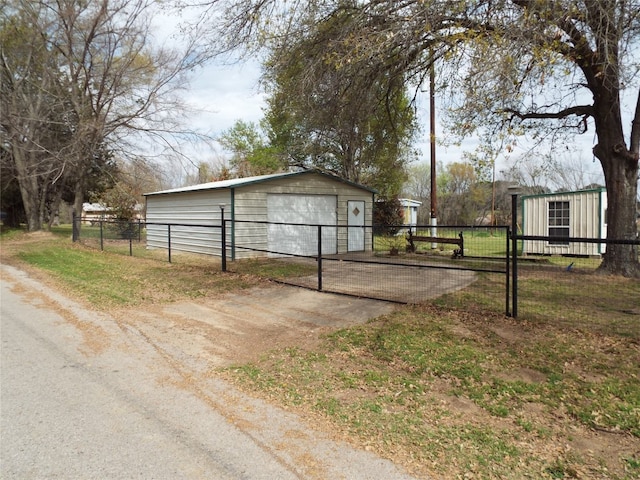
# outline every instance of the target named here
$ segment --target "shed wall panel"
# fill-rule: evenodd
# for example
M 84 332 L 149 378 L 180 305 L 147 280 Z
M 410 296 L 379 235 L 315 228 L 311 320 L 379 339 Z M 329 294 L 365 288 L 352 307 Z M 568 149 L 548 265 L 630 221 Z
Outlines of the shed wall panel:
M 341 182 L 319 175 L 308 175 L 310 176 L 280 179 L 261 184 L 255 184 L 236 189 L 234 206 L 235 212 L 235 219 L 244 220 L 265 221 L 268 215 L 267 210 L 267 195 L 272 194 L 336 195 L 337 199 L 336 205 L 337 213 L 337 224 L 345 226 L 348 224 L 348 201 L 353 200 L 360 200 L 365 202 L 365 225 L 372 225 L 372 193 L 352 185 Z M 339 228 L 337 234 L 337 253 L 346 253 L 348 248 L 348 228 Z M 371 229 L 366 229 L 365 245 L 372 245 Z M 248 241 L 248 237 L 240 237 L 236 230 L 236 239 L 238 243 Z M 266 234 L 262 241 L 256 244 L 265 249 L 267 248 Z
M 199 191 L 147 197 L 147 248 L 168 248 L 168 229 L 167 224 L 174 224 L 171 229 L 171 250 L 216 255 L 220 255 L 221 231 L 219 227 L 222 213 L 220 206 L 225 204 L 225 210 L 229 210 L 231 199 L 229 191 Z M 180 226 L 175 224 L 198 225 L 212 226 L 208 228 Z
M 549 202 L 569 202 L 569 236 L 580 238 L 606 238 L 606 225 L 604 221 L 606 206 L 606 192 L 598 190 L 579 192 L 570 192 L 546 195 L 526 197 L 523 198 L 523 230 L 525 235 L 547 236 L 549 227 Z M 579 243 L 573 242 L 568 245 L 555 245 L 545 241 L 525 241 L 523 252 L 529 254 L 585 255 L 591 256 L 598 255 L 604 251 L 604 244 L 586 243 Z

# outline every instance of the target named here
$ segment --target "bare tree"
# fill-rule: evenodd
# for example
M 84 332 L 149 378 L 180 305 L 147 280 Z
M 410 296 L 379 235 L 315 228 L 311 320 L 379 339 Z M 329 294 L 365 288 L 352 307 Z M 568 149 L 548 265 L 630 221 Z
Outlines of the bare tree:
M 550 185 L 552 181 L 553 173 L 553 166 L 543 158 L 535 157 L 523 157 L 518 159 L 508 168 L 500 172 L 502 179 L 512 184 L 516 184 L 522 187 L 524 193 L 529 194 L 551 193 Z
M 10 17 L 2 17 L 1 43 L 0 121 L 2 140 L 4 171 L 16 176 L 27 215 L 28 230 L 39 230 L 44 220 L 47 191 L 59 181 L 63 171 L 52 167 L 52 162 L 60 145 L 68 138 L 65 115 L 66 106 L 60 94 L 62 90 L 57 73 L 57 65 L 53 62 L 46 47 L 34 34 L 29 16 L 24 13 L 9 11 Z M 6 12 L 7 5 L 3 5 L 2 11 Z
M 588 162 L 575 153 L 560 153 L 555 155 L 550 159 L 551 163 L 550 167 L 551 179 L 551 183 L 556 190 L 567 191 L 575 191 L 589 188 L 597 184 L 602 183 L 600 179 L 601 175 L 595 173 Z
M 151 17 L 153 2 L 146 0 L 102 0 L 91 2 L 76 0 L 10 0 L 3 4 L 0 28 L 2 39 L 1 64 L 2 85 L 0 128 L 3 148 L 9 150 L 21 192 L 29 230 L 41 230 L 48 210 L 55 210 L 65 188 L 72 188 L 75 194 L 75 209 L 80 210 L 92 171 L 100 167 L 101 156 L 115 152 L 122 158 L 133 156 L 147 146 L 142 143 L 151 139 L 161 147 L 172 148 L 176 137 L 188 133 L 180 124 L 181 115 L 185 110 L 176 93 L 185 85 L 185 74 L 203 59 L 196 54 L 193 43 L 185 42 L 180 51 L 155 45 L 151 33 Z

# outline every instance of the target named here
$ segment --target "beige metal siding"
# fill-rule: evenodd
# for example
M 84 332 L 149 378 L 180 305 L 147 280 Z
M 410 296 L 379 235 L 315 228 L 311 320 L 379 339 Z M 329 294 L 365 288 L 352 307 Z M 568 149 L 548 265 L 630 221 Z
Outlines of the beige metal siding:
M 167 248 L 167 226 L 152 223 L 170 223 L 220 225 L 220 204 L 225 204 L 225 218 L 237 220 L 232 231 L 227 231 L 227 245 L 250 246 L 253 250 L 238 248 L 233 251 L 234 258 L 238 259 L 266 255 L 258 250 L 268 250 L 267 224 L 245 223 L 241 221 L 266 222 L 268 217 L 267 195 L 271 194 L 334 195 L 337 199 L 337 223 L 346 227 L 348 222 L 348 201 L 353 200 L 365 201 L 365 225 L 371 225 L 373 194 L 365 189 L 318 174 L 304 174 L 272 179 L 222 188 L 154 194 L 147 196 L 147 243 L 149 248 Z M 171 244 L 172 249 L 219 255 L 220 232 L 217 228 L 208 230 L 191 227 L 172 227 Z M 347 253 L 348 228 L 338 228 L 337 248 L 339 253 Z M 365 246 L 370 250 L 372 243 L 371 230 L 366 230 Z
M 604 212 L 606 208 L 606 192 L 595 191 L 571 192 L 523 198 L 524 218 L 523 230 L 525 235 L 547 236 L 549 225 L 549 202 L 562 201 L 569 202 L 569 236 L 580 238 L 606 238 L 606 225 L 604 225 Z M 587 255 L 591 256 L 598 255 L 604 251 L 604 244 L 586 243 L 571 243 L 567 245 L 554 245 L 544 241 L 524 241 L 524 253 L 530 254 Z
M 337 224 L 346 226 L 348 222 L 348 200 L 360 200 L 365 202 L 365 225 L 372 225 L 372 194 L 357 187 L 319 175 L 306 175 L 298 177 L 285 178 L 262 183 L 249 185 L 236 189 L 234 205 L 236 219 L 265 221 L 267 217 L 267 194 L 280 194 L 333 195 L 337 196 Z M 347 252 L 348 228 L 339 228 L 337 242 L 338 254 Z M 239 245 L 249 240 L 248 235 L 256 235 L 256 229 L 252 232 L 240 232 L 236 229 L 235 235 Z M 262 238 L 256 236 L 254 240 L 258 248 L 267 248 L 266 227 Z M 365 244 L 369 249 L 372 243 L 371 229 L 366 229 Z

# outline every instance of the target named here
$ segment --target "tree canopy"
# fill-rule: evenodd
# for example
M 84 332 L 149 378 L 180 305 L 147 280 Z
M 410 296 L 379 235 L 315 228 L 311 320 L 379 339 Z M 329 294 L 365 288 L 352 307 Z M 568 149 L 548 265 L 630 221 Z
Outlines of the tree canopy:
M 286 164 L 281 156 L 274 146 L 270 145 L 256 124 L 238 119 L 233 126 L 222 134 L 219 140 L 223 147 L 232 153 L 230 164 L 233 174 L 239 177 L 243 177 L 281 172 L 286 169 Z
M 322 49 L 324 42 L 342 29 L 351 18 L 343 15 L 330 16 L 315 26 L 314 35 L 281 45 L 273 49 L 265 66 L 265 83 L 270 94 L 266 111 L 265 123 L 271 142 L 291 166 L 319 168 L 336 174 L 346 179 L 376 188 L 383 196 L 391 197 L 399 193 L 406 174 L 406 167 L 415 157 L 412 147 L 418 128 L 414 109 L 407 94 L 407 87 L 403 78 L 387 76 L 368 77 L 354 74 L 347 66 L 333 64 Z
M 215 32 L 217 50 L 277 48 L 304 40 L 313 43 L 317 54 L 305 62 L 340 70 L 348 81 L 394 79 L 419 88 L 435 61 L 438 67 L 441 92 L 448 88 L 452 118 L 459 135 L 475 134 L 484 129 L 483 137 L 491 139 L 528 134 L 535 139 L 551 137 L 556 145 L 569 141 L 560 134 L 595 132 L 594 154 L 601 163 L 608 192 L 609 214 L 608 235 L 610 239 L 633 240 L 637 234 L 635 203 L 638 189 L 638 162 L 640 146 L 640 104 L 637 49 L 640 42 L 640 3 L 636 0 L 492 0 L 443 2 L 427 0 L 312 0 L 308 2 L 269 0 L 209 0 L 209 6 L 216 6 L 217 19 L 210 19 L 211 32 Z M 638 248 L 632 245 L 609 245 L 600 270 L 639 277 Z M 324 25 L 332 19 L 331 36 L 315 25 Z M 621 99 L 626 91 L 632 102 L 624 104 Z M 633 119 L 626 126 L 623 118 Z
M 177 123 L 183 108 L 176 93 L 184 84 L 185 74 L 201 60 L 189 42 L 179 51 L 154 44 L 151 33 L 150 9 L 153 3 L 146 0 L 103 0 L 92 2 L 77 0 L 10 0 L 4 2 L 0 18 L 0 143 L 2 150 L 3 170 L 14 177 L 19 188 L 29 230 L 39 230 L 57 208 L 65 191 L 73 191 L 77 211 L 91 187 L 91 176 L 115 155 L 122 159 L 133 155 L 143 148 L 143 138 L 152 136 L 156 144 L 168 146 L 171 136 L 186 132 Z

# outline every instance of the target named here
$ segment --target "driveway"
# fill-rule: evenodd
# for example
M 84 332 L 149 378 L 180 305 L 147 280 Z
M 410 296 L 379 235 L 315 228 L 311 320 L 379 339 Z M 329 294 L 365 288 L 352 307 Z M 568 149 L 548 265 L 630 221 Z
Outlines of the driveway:
M 320 333 L 336 327 L 360 323 L 393 310 L 393 306 L 381 302 L 322 294 L 290 287 L 277 286 L 191 302 L 161 305 L 143 311 L 130 309 L 107 313 L 89 310 L 21 271 L 2 265 L 2 326 L 2 409 L 0 416 L 2 433 L 0 477 L 5 478 L 100 478 L 339 479 L 412 479 L 388 461 L 354 448 L 292 414 L 240 392 L 220 377 L 215 368 L 249 360 L 279 345 L 290 345 L 292 341 L 310 344 L 317 341 Z
M 428 261 L 401 257 L 376 257 L 369 252 L 345 254 L 327 257 L 322 261 L 322 291 L 332 292 L 409 304 L 423 302 L 465 288 L 477 279 L 476 273 L 470 270 L 464 270 L 464 264 L 459 262 L 448 265 Z M 318 274 L 308 276 L 287 278 L 287 282 L 313 289 L 318 288 Z M 282 261 L 300 263 L 316 268 L 316 260 L 312 258 L 288 258 Z

